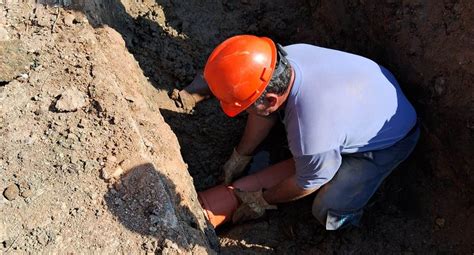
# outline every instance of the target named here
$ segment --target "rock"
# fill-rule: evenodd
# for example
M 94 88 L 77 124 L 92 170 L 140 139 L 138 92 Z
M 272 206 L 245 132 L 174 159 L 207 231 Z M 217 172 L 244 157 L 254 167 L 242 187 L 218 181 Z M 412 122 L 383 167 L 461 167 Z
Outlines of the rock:
M 10 37 L 7 30 L 3 27 L 0 27 L 0 41 L 6 41 L 10 40 Z
M 36 116 L 43 114 L 45 112 L 40 108 L 39 108 L 35 110 L 34 113 Z
M 115 168 L 104 167 L 102 170 L 102 174 L 101 175 L 103 179 L 108 180 L 115 178 L 118 178 L 122 173 L 123 175 L 124 171 L 122 167 L 120 166 L 118 166 Z
M 40 101 L 41 98 L 40 95 L 36 95 L 32 97 L 31 100 L 34 101 Z
M 60 96 L 59 100 L 56 102 L 55 107 L 57 111 L 62 112 L 71 112 L 76 111 L 80 109 L 86 105 L 86 101 L 85 94 L 82 92 L 74 88 L 70 88 L 70 89 L 65 90 Z
M 19 189 L 17 185 L 15 184 L 11 184 L 4 190 L 3 194 L 5 197 L 6 198 L 11 201 L 16 199 L 19 195 Z
M 49 241 L 49 239 L 48 235 L 44 232 L 40 232 L 36 237 L 39 244 L 43 245 L 47 245 Z
M 75 15 L 71 14 L 72 13 L 67 13 L 66 15 L 65 13 L 64 20 L 63 18 L 65 25 L 69 26 L 73 26 L 74 24 L 75 19 Z
M 24 198 L 28 198 L 32 196 L 33 194 L 33 192 L 29 189 L 22 191 L 21 196 Z
M 27 73 L 24 73 L 20 74 L 17 78 L 17 80 L 21 82 L 25 82 L 28 81 L 29 75 Z

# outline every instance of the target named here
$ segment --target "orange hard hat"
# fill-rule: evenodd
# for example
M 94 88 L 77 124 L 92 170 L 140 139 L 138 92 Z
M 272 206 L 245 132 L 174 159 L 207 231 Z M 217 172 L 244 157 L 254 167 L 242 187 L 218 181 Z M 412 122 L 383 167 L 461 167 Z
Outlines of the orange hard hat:
M 240 35 L 229 38 L 216 47 L 209 57 L 204 70 L 204 78 L 208 84 L 210 89 L 219 101 L 223 110 L 228 116 L 233 117 L 244 110 L 257 100 L 264 91 L 271 79 L 277 60 L 277 49 L 275 43 L 269 38 L 250 35 Z

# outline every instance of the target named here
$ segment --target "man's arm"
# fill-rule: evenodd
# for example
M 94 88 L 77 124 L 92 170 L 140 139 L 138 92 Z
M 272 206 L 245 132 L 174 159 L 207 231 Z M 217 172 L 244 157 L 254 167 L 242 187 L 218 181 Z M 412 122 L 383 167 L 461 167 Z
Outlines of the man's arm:
M 251 155 L 259 144 L 262 142 L 269 133 L 271 129 L 275 124 L 278 119 L 278 115 L 274 114 L 267 117 L 260 116 L 253 114 L 248 114 L 248 117 L 244 133 L 240 141 L 238 146 L 236 148 L 237 152 L 241 155 Z
M 285 180 L 279 184 L 267 190 L 263 193 L 263 197 L 267 203 L 272 204 L 282 203 L 296 200 L 312 193 L 317 190 L 317 188 L 309 189 L 304 189 L 299 187 L 296 182 L 296 175 L 295 175 Z
M 295 167 L 296 174 L 264 192 L 263 195 L 264 199 L 270 204 L 286 202 L 301 198 L 314 192 L 332 178 L 337 171 L 341 163 L 342 158 L 338 150 L 330 150 L 326 152 L 313 155 L 307 155 L 295 158 L 290 167 Z
M 318 188 L 310 189 L 301 189 L 296 183 L 296 177 L 292 176 L 279 184 L 262 193 L 262 190 L 244 192 L 236 189 L 236 195 L 241 202 L 241 204 L 234 213 L 232 220 L 235 224 L 241 222 L 262 217 L 267 209 L 276 209 L 276 206 L 272 206 L 271 204 L 281 203 L 295 200 L 310 194 Z

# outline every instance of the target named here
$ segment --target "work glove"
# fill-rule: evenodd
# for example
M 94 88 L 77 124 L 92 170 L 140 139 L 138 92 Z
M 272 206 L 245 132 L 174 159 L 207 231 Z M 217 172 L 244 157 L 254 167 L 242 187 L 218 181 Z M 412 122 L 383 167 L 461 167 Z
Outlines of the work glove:
M 175 101 L 176 106 L 180 108 L 182 108 L 187 112 L 191 112 L 195 106 L 196 105 L 196 101 L 194 97 L 186 91 L 184 90 L 179 91 L 178 89 L 173 89 L 170 98 Z
M 267 209 L 277 209 L 277 206 L 268 204 L 263 197 L 263 193 L 262 190 L 257 191 L 253 192 L 249 192 L 243 191 L 237 189 L 233 191 L 241 202 L 240 206 L 237 209 L 234 213 L 232 219 L 233 223 L 242 223 L 242 222 L 262 217 Z
M 224 175 L 224 181 L 227 185 L 231 184 L 234 179 L 235 178 L 241 175 L 245 168 L 252 158 L 252 156 L 249 156 L 241 155 L 237 152 L 235 148 L 234 148 L 233 152 L 230 157 L 224 165 L 223 167 Z

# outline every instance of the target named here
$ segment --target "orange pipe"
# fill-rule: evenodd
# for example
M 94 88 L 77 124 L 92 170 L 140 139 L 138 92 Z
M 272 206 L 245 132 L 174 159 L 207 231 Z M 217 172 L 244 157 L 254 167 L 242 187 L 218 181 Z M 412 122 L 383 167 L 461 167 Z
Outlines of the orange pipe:
M 294 169 L 290 164 L 294 164 L 291 159 L 276 164 L 254 174 L 242 178 L 236 181 L 230 186 L 225 186 L 225 184 L 221 184 L 204 191 L 198 193 L 198 198 L 206 216 L 212 225 L 216 227 L 230 220 L 234 212 L 238 208 L 239 203 L 233 191 L 235 187 L 244 191 L 256 191 L 262 189 L 268 189 L 278 184 L 293 175 L 295 174 Z

